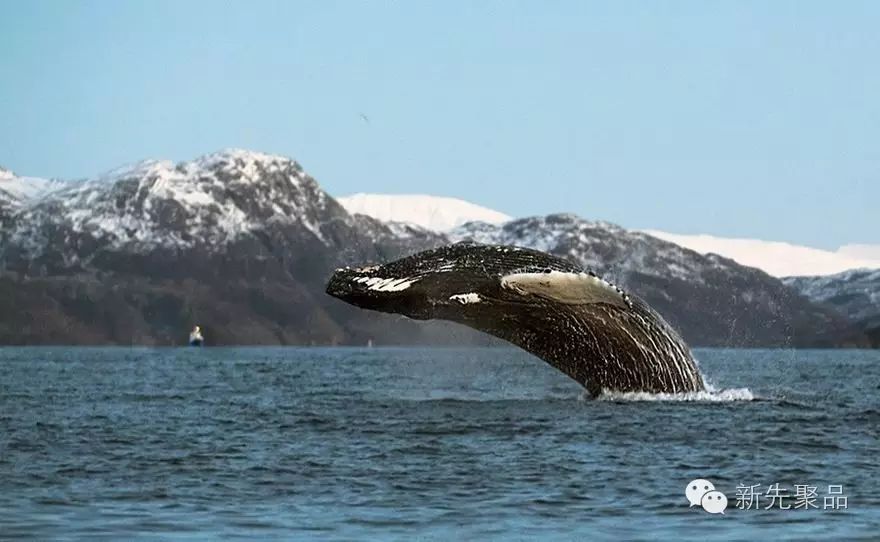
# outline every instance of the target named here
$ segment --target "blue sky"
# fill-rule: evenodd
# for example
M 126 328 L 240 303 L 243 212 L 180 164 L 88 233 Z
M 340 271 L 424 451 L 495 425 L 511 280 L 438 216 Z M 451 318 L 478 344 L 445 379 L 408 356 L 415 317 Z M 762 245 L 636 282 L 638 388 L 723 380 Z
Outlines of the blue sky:
M 186 160 L 223 147 L 251 148 L 295 157 L 330 192 L 427 193 L 460 197 L 518 216 L 563 211 L 613 221 L 628 227 L 782 240 L 831 249 L 843 243 L 880 243 L 880 39 L 878 2 L 454 2 L 442 1 L 252 2 L 0 1 L 0 164 L 23 175 L 86 177 L 146 157 Z

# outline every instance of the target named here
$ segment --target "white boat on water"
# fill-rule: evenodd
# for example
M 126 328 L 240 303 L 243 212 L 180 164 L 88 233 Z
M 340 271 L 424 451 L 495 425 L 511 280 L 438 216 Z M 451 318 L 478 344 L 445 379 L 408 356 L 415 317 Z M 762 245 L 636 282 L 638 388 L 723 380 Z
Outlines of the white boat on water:
M 201 333 L 200 326 L 196 325 L 191 332 L 189 336 L 189 346 L 203 346 L 204 342 L 203 336 Z

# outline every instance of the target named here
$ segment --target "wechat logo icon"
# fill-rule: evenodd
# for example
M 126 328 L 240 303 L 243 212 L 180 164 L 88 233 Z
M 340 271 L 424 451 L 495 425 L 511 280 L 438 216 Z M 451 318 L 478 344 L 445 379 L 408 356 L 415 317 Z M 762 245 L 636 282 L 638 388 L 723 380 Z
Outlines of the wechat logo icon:
M 711 514 L 723 514 L 728 504 L 727 497 L 721 492 L 716 490 L 713 483 L 705 479 L 694 479 L 685 487 L 685 495 L 691 506 L 700 506 L 707 512 Z

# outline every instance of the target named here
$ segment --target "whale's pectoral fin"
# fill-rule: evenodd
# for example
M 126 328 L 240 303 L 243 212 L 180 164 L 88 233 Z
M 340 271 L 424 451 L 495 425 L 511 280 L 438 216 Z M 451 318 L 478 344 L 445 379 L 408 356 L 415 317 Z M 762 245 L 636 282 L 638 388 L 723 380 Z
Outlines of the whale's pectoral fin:
M 514 291 L 522 295 L 532 295 L 560 303 L 574 305 L 600 303 L 604 303 L 624 308 L 631 307 L 631 302 L 626 293 L 612 284 L 593 274 L 580 272 L 564 272 L 549 270 L 544 272 L 531 272 L 510 274 L 501 277 L 501 286 L 506 289 Z

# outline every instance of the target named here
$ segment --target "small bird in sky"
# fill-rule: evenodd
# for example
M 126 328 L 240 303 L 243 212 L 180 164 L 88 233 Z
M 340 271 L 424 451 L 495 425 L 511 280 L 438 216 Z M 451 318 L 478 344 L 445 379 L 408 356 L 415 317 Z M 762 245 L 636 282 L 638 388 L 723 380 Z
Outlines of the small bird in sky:
M 368 124 L 370 124 L 370 120 L 364 113 L 360 113 L 360 118 L 365 122 Z

